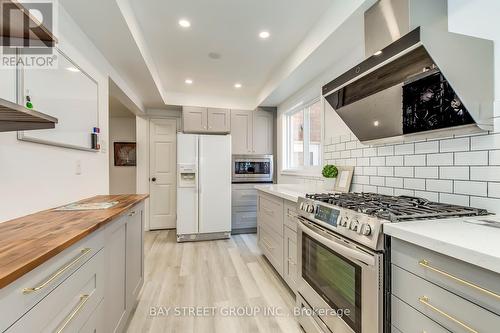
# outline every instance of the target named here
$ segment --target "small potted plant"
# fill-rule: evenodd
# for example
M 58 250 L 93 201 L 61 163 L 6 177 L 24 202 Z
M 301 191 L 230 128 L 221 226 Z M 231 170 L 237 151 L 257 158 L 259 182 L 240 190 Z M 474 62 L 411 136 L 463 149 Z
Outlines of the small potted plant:
M 336 166 L 334 165 L 328 164 L 323 167 L 322 174 L 324 178 L 325 176 L 325 188 L 329 190 L 333 190 L 335 186 L 336 180 L 336 178 L 338 174 L 338 170 Z

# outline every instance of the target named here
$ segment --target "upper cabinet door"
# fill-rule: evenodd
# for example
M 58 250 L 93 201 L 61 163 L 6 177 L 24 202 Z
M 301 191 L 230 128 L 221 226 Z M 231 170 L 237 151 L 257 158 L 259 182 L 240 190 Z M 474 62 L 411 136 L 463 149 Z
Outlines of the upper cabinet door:
M 245 110 L 231 110 L 231 125 L 232 147 L 232 154 L 247 154 L 252 153 L 253 148 L 252 145 L 252 121 L 253 111 Z
M 207 109 L 202 107 L 198 107 L 185 106 L 183 109 L 183 131 L 187 133 L 195 133 L 206 132 L 208 131 L 207 116 Z
M 208 131 L 211 132 L 222 133 L 226 133 L 230 132 L 231 127 L 230 126 L 230 113 L 229 109 L 209 108 L 207 110 L 208 127 Z
M 252 153 L 257 154 L 273 154 L 273 113 L 266 111 L 260 111 L 258 110 L 253 113 L 253 146 Z

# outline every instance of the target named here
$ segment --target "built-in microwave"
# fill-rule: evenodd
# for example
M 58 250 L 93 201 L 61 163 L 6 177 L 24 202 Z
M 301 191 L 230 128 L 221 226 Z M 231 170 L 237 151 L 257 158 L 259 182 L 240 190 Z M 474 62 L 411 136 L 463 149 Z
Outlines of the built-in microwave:
M 273 183 L 273 155 L 233 155 L 232 162 L 232 183 Z

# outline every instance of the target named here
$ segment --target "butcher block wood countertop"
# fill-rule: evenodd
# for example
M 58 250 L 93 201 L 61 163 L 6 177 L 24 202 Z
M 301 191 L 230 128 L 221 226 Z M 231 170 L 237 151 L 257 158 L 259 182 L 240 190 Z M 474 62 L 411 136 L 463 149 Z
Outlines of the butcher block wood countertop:
M 0 223 L 0 288 L 4 287 L 40 265 L 114 219 L 133 206 L 146 199 L 149 195 L 135 194 L 129 195 L 101 195 L 79 201 L 79 203 L 90 203 L 115 201 L 119 203 L 110 208 L 99 210 L 60 211 L 52 209 L 36 213 L 23 217 Z

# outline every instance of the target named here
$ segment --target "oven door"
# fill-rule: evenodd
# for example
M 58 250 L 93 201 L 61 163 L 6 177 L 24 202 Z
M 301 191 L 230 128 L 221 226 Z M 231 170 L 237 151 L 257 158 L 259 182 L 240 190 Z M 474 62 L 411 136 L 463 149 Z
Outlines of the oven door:
M 352 242 L 301 217 L 299 224 L 298 243 L 298 263 L 301 271 L 298 288 L 299 296 L 299 307 L 313 310 L 314 315 L 304 315 L 302 311 L 298 319 L 305 331 L 309 327 L 322 327 L 314 332 L 357 333 L 383 333 L 383 286 L 382 275 L 383 255 L 365 248 Z M 315 321 L 316 325 L 312 325 L 310 321 Z
M 249 182 L 272 182 L 273 178 L 273 157 L 269 155 L 249 156 L 239 155 L 234 155 L 233 159 L 232 182 L 236 183 Z

